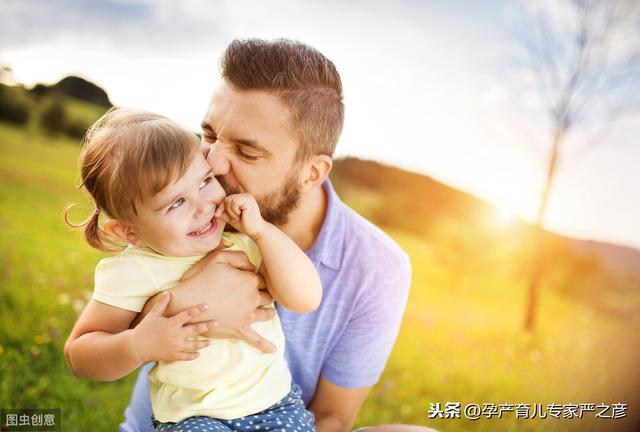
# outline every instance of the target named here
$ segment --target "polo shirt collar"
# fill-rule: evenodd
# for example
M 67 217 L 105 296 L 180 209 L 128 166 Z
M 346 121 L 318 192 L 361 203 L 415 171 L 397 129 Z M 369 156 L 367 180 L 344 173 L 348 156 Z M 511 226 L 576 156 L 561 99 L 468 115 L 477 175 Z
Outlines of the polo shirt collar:
M 339 269 L 342 261 L 344 236 L 345 237 L 343 212 L 345 204 L 340 200 L 333 187 L 331 182 L 328 178 L 323 185 L 327 199 L 327 206 L 324 220 L 316 241 L 314 243 L 307 253 L 311 260 L 315 262 L 320 262 L 325 266 L 335 270 Z

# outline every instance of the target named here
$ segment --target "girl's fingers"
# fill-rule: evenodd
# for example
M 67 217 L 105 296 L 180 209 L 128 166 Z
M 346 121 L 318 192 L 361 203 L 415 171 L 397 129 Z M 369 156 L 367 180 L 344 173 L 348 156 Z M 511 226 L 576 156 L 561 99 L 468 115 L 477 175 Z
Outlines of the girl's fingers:
M 220 214 L 221 215 L 215 216 L 219 219 L 225 222 L 226 223 L 230 223 L 231 221 L 231 217 L 228 211 L 223 207 L 222 206 L 222 210 Z
M 230 215 L 234 220 L 238 220 L 240 214 L 239 213 L 237 204 L 233 196 L 229 196 L 225 201 L 225 207 Z
M 240 213 L 240 207 L 237 201 L 238 200 L 233 200 L 231 203 L 234 214 L 239 215 Z
M 229 202 L 226 206 L 227 212 L 232 220 L 236 221 L 238 218 L 238 216 L 234 209 L 233 203 Z

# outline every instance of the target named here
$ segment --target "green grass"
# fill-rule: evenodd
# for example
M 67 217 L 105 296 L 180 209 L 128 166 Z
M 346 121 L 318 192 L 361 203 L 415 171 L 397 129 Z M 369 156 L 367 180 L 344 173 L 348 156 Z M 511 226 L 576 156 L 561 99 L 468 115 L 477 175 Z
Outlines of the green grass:
M 114 383 L 98 383 L 77 379 L 67 370 L 63 356 L 64 341 L 92 289 L 93 266 L 101 257 L 85 245 L 79 234 L 66 227 L 62 219 L 62 209 L 70 201 L 87 202 L 77 189 L 76 160 L 79 146 L 71 140 L 48 137 L 37 132 L 29 132 L 0 123 L 0 298 L 0 407 L 61 407 L 65 430 L 114 430 L 122 416 L 135 375 Z M 81 216 L 81 209 L 73 214 Z
M 472 421 L 448 419 L 426 420 L 430 403 L 568 403 L 631 402 L 638 386 L 640 325 L 607 315 L 545 289 L 542 293 L 539 331 L 531 338 L 520 332 L 524 299 L 524 285 L 508 271 L 480 271 L 470 274 L 465 285 L 451 284 L 451 275 L 437 265 L 438 246 L 405 233 L 390 232 L 411 256 L 414 272 L 412 291 L 400 335 L 384 375 L 369 397 L 358 420 L 359 425 L 393 422 L 427 425 L 445 431 L 609 431 L 622 421 L 594 420 L 591 414 L 580 420 L 515 420 L 512 412 L 502 419 Z M 76 161 L 79 145 L 68 139 L 47 137 L 32 127 L 26 131 L 0 123 L 0 407 L 61 407 L 65 431 L 114 430 L 121 419 L 136 375 L 113 383 L 98 383 L 76 379 L 67 371 L 61 348 L 72 324 L 91 293 L 93 267 L 102 255 L 85 245 L 80 234 L 64 226 L 61 209 L 70 201 L 82 203 L 72 214 L 78 220 L 90 211 L 78 188 Z M 351 202 L 363 212 L 378 198 L 369 196 Z

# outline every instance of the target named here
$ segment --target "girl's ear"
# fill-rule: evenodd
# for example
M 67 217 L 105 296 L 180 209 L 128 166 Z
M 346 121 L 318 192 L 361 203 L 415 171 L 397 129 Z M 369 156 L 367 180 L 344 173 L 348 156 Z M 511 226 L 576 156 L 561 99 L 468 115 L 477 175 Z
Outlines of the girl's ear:
M 117 239 L 123 242 L 131 244 L 137 247 L 142 247 L 142 243 L 137 237 L 131 228 L 120 221 L 114 219 L 110 219 L 104 223 L 103 229 L 108 235 Z

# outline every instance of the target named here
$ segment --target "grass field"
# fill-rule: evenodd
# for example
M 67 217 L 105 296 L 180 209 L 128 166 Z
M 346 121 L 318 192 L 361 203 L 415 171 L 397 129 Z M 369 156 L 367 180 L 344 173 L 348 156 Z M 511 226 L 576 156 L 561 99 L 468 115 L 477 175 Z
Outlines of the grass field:
M 382 380 L 373 390 L 358 420 L 359 425 L 387 422 L 401 422 L 430 426 L 445 431 L 610 431 L 629 426 L 631 415 L 638 419 L 638 403 L 633 403 L 640 381 L 640 323 L 603 314 L 546 289 L 542 293 L 539 332 L 532 338 L 520 332 L 524 299 L 522 282 L 508 272 L 480 273 L 457 290 L 448 283 L 450 277 L 434 264 L 437 246 L 402 232 L 389 232 L 411 255 L 414 272 L 411 296 L 399 338 Z M 92 431 L 115 430 L 127 403 L 135 375 L 113 383 L 97 383 L 75 379 L 65 366 L 62 350 L 64 341 L 77 315 L 91 294 L 93 267 L 102 256 L 84 244 L 79 233 L 66 228 L 61 217 L 63 206 L 72 201 L 83 203 L 84 198 L 77 188 L 76 161 L 79 145 L 67 139 L 47 137 L 34 129 L 24 130 L 0 122 L 0 407 L 21 407 L 62 408 L 63 431 Z M 515 420 L 515 413 L 508 413 L 501 419 L 426 419 L 430 404 L 447 402 L 476 403 L 630 403 L 628 420 L 595 419 L 592 412 L 580 419 Z M 76 219 L 86 214 L 86 204 L 75 211 Z

